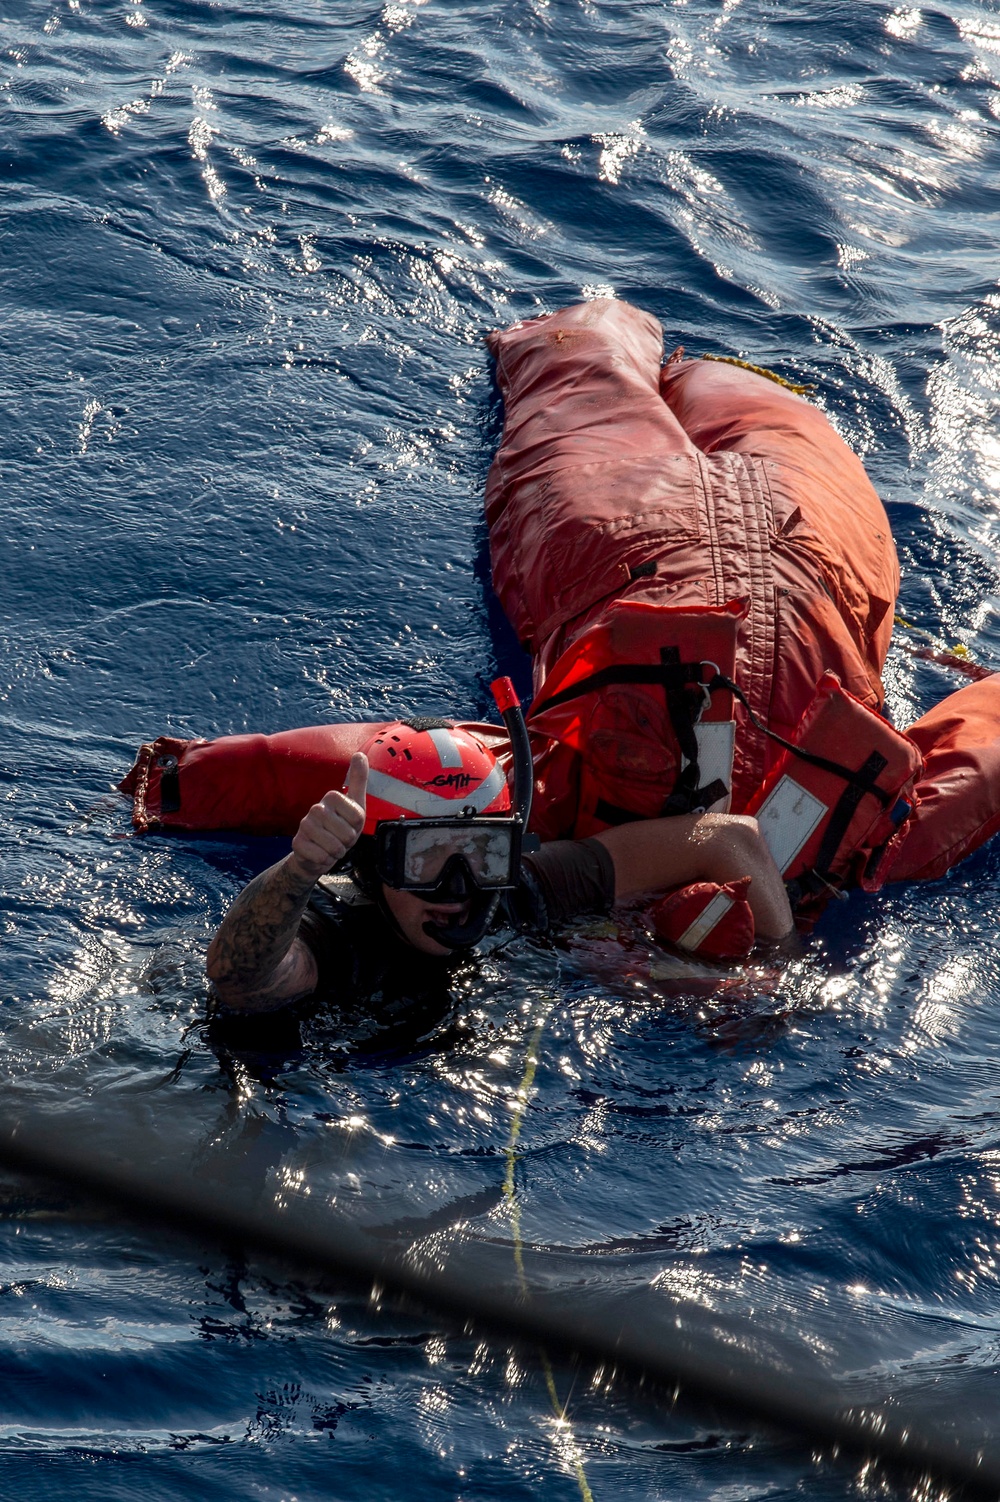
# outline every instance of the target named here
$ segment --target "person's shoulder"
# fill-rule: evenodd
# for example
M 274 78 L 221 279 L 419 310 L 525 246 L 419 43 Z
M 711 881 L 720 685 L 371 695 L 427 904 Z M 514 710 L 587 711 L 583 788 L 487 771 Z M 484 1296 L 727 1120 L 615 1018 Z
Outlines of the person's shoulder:
M 316 886 L 312 899 L 325 898 L 328 905 L 344 908 L 374 908 L 375 904 L 364 893 L 348 873 L 331 873 L 320 878 Z
M 371 902 L 348 875 L 336 874 L 319 878 L 300 921 L 299 936 L 319 961 L 334 948 L 362 943 L 369 928 L 378 926 L 380 916 L 377 905 Z
M 558 840 L 545 843 L 535 850 L 526 852 L 522 859 L 521 882 L 514 899 L 527 919 L 527 925 L 543 931 L 581 916 L 607 913 L 614 904 L 615 882 L 613 861 L 602 843 L 591 838 L 583 840 Z
M 379 905 L 369 900 L 349 878 L 337 875 L 319 879 L 300 921 L 297 938 L 311 951 L 317 967 L 317 983 L 314 994 L 344 998 L 365 989 L 366 978 L 373 964 L 393 947 L 393 934 Z

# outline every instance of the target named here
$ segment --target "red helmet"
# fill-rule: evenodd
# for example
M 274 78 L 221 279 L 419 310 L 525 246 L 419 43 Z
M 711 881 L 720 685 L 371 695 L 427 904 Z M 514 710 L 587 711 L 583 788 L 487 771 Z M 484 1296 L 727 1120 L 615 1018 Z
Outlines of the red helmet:
M 386 820 L 456 817 L 466 814 L 511 814 L 511 799 L 504 772 L 491 751 L 475 736 L 442 720 L 395 722 L 379 732 L 363 748 L 370 762 L 364 835 L 373 835 L 379 823 Z

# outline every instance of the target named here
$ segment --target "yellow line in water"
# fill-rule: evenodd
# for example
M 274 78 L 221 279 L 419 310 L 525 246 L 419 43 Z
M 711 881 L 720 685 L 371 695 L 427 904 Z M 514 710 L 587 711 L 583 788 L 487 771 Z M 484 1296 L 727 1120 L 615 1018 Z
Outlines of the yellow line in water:
M 503 1192 L 509 1207 L 514 1248 L 514 1259 L 521 1291 L 527 1295 L 528 1287 L 524 1267 L 520 1209 L 516 1192 L 515 1176 L 518 1144 L 528 1103 L 532 1094 L 542 1034 L 552 1010 L 551 1005 L 538 1021 L 529 1041 L 524 1072 L 520 1083 L 507 1146 L 505 1151 L 506 1163 Z M 569 1430 L 566 1407 L 560 1400 L 551 1363 L 546 1350 L 538 1348 L 551 1405 L 559 1424 Z M 568 1449 L 583 1502 L 594 1502 L 582 1461 L 570 1433 Z
M 723 356 L 712 354 L 704 354 L 700 357 L 704 360 L 730 364 L 763 377 L 797 394 L 807 395 L 816 391 L 815 383 L 799 384 L 786 379 L 769 369 L 734 356 Z
M 970 655 L 967 647 L 961 643 L 957 643 L 950 646 L 931 632 L 911 622 L 898 613 L 894 613 L 894 622 L 929 642 L 942 651 L 950 653 L 955 656 L 966 658 Z

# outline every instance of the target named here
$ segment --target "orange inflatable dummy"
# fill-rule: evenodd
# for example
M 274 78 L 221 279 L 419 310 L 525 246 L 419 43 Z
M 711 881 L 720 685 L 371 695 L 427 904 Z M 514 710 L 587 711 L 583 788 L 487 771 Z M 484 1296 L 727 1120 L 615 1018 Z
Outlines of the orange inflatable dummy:
M 529 716 L 535 772 L 533 826 L 543 839 L 587 835 L 615 823 L 705 808 L 756 812 L 802 915 L 814 913 L 834 888 L 940 874 L 1000 828 L 1000 677 L 990 676 L 957 692 L 902 734 L 882 718 L 882 674 L 900 576 L 886 514 L 859 461 L 816 407 L 775 380 L 732 363 L 663 355 L 662 329 L 650 314 L 606 298 L 526 321 L 488 336 L 504 404 L 504 431 L 485 490 L 495 590 L 534 664 L 534 697 Z M 144 747 L 121 788 L 133 795 L 135 828 L 229 829 L 290 835 L 305 809 L 342 776 L 346 761 L 375 725 L 333 725 L 283 733 L 189 742 L 162 739 Z M 507 744 L 501 727 L 475 726 L 500 755 Z

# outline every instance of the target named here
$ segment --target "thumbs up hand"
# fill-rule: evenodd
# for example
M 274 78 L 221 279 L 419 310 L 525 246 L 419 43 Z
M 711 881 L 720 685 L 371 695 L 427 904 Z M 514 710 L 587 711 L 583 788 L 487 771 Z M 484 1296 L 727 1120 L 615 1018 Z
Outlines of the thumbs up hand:
M 305 814 L 292 841 L 292 853 L 287 859 L 293 872 L 312 885 L 341 860 L 354 845 L 363 831 L 365 818 L 368 765 L 366 756 L 358 751 L 351 758 L 343 791 L 331 790 Z

